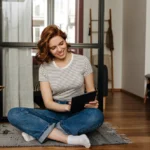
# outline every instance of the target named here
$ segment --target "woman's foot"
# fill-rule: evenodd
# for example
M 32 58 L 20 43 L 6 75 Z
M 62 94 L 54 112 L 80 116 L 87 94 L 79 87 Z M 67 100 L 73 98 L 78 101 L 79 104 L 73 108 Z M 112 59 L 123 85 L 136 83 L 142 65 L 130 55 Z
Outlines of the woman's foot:
M 77 136 L 69 135 L 68 137 L 68 141 L 67 139 L 68 144 L 79 145 L 85 146 L 86 148 L 90 148 L 91 145 L 89 140 L 87 136 L 84 134 Z
M 24 132 L 22 132 L 22 137 L 23 135 L 24 140 L 28 142 L 34 140 L 35 138 Z

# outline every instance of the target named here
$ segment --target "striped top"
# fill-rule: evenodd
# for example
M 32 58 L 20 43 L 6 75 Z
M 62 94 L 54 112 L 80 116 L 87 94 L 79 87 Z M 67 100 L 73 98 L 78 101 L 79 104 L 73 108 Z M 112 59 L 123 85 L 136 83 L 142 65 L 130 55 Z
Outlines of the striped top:
M 39 81 L 44 81 L 49 82 L 52 90 L 52 94 L 53 98 L 54 99 L 62 101 L 67 100 L 65 101 L 69 101 L 73 98 L 71 97 L 77 96 L 84 93 L 84 77 L 88 75 L 93 72 L 91 65 L 87 57 L 82 55 L 74 54 L 72 54 L 72 57 L 69 63 L 65 67 L 61 68 L 60 68 L 56 65 L 54 61 L 53 61 L 49 63 L 42 63 L 39 69 Z

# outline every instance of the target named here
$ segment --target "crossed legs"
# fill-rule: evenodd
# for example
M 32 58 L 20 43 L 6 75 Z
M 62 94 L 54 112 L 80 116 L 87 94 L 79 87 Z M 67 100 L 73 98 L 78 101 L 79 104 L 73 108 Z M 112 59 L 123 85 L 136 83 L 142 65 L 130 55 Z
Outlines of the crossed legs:
M 37 139 L 42 143 L 47 138 L 51 139 L 65 143 L 84 146 L 88 148 L 90 147 L 90 143 L 88 138 L 87 137 L 84 133 L 90 132 L 91 131 L 95 129 L 103 123 L 103 116 L 101 112 L 97 109 L 86 109 L 76 114 L 66 113 L 59 113 L 47 110 L 34 109 L 26 108 L 14 108 L 9 111 L 8 115 L 8 119 L 11 124 L 18 128 L 22 131 L 32 136 Z M 56 128 L 58 123 L 60 124 L 60 128 Z

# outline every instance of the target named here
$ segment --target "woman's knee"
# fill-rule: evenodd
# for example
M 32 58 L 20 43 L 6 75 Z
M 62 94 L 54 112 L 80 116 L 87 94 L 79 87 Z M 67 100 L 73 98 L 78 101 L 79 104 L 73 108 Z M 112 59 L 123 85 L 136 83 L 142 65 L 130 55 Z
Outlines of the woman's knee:
M 7 117 L 9 122 L 11 123 L 15 121 L 17 118 L 18 120 L 19 113 L 20 115 L 21 108 L 17 107 L 13 108 L 11 108 L 8 113 Z
M 88 114 L 89 112 L 88 120 L 87 118 L 88 123 L 94 124 L 98 126 L 100 126 L 104 121 L 104 116 L 102 112 L 98 109 L 92 108 L 91 110 L 90 108 Z

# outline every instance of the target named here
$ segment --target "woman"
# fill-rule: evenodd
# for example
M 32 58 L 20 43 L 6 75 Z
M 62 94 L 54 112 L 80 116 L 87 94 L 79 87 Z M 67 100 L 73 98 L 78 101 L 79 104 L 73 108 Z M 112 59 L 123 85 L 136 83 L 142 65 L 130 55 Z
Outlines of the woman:
M 26 108 L 14 108 L 9 111 L 8 115 L 8 119 L 10 123 L 24 132 L 23 135 L 26 140 L 31 140 L 29 139 L 33 137 L 42 143 L 47 139 L 51 139 L 65 143 L 84 146 L 88 149 L 91 145 L 89 140 L 85 133 L 90 132 L 102 125 L 104 119 L 102 112 L 98 109 L 98 101 L 96 100 L 92 101 L 85 105 L 85 109 L 79 112 L 74 114 L 70 112 L 71 97 L 77 96 L 84 93 L 84 88 L 88 92 L 94 91 L 93 74 L 91 65 L 89 61 L 85 56 L 74 54 L 68 51 L 69 45 L 66 41 L 67 35 L 55 25 L 50 25 L 43 30 L 40 41 L 38 43 L 39 52 L 37 54 L 37 58 L 41 63 L 39 70 L 39 75 L 40 87 L 44 103 L 46 108 L 45 110 Z

